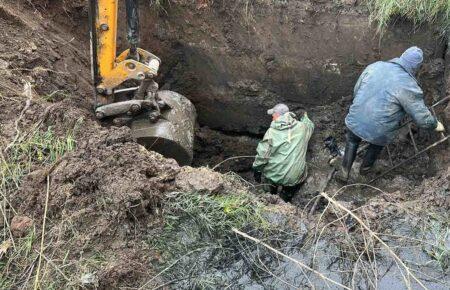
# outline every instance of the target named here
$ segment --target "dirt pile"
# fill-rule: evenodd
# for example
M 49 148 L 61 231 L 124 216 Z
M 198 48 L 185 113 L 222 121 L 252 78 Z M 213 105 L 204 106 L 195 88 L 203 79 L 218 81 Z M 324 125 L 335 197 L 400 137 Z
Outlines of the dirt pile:
M 32 218 L 40 226 L 45 215 L 44 208 L 47 190 L 49 194 L 47 218 L 51 223 L 46 229 L 48 233 L 46 243 L 51 244 L 55 255 L 59 256 L 64 253 L 57 251 L 69 251 L 68 260 L 89 259 L 99 253 L 104 257 L 98 277 L 99 286 L 108 287 L 115 287 L 119 285 L 135 285 L 136 281 L 149 276 L 151 271 L 149 267 L 151 252 L 143 241 L 148 238 L 146 233 L 160 224 L 161 212 L 160 208 L 164 193 L 174 189 L 174 179 L 180 169 L 174 160 L 167 160 L 157 153 L 147 151 L 132 140 L 129 130 L 124 128 L 114 128 L 104 131 L 99 131 L 95 137 L 91 135 L 91 139 L 79 142 L 75 151 L 64 156 L 51 173 L 48 186 L 44 175 L 49 171 L 44 169 L 32 172 L 24 180 L 20 190 L 12 200 L 13 206 L 19 212 Z
M 308 87 L 300 89 L 301 94 L 323 95 L 309 111 L 317 126 L 308 156 L 311 169 L 307 185 L 295 201 L 299 207 L 284 204 L 279 198 L 264 193 L 235 173 L 224 175 L 205 168 L 180 167 L 173 161 L 146 150 L 133 141 L 128 128 L 102 127 L 93 116 L 87 42 L 87 34 L 77 35 L 78 28 L 55 24 L 69 14 L 74 22 L 85 14 L 85 1 L 61 2 L 39 1 L 6 1 L 0 5 L 0 77 L 0 129 L 2 188 L 6 198 L 0 203 L 3 221 L 1 229 L 7 240 L 3 243 L 0 269 L 5 278 L 0 283 L 3 288 L 29 287 L 35 278 L 44 216 L 47 223 L 44 232 L 43 269 L 39 277 L 42 288 L 58 288 L 79 287 L 104 289 L 163 285 L 184 288 L 222 286 L 279 288 L 300 285 L 304 288 L 324 283 L 311 272 L 306 277 L 291 264 L 249 242 L 232 235 L 230 228 L 237 225 L 255 235 L 260 234 L 247 224 L 259 224 L 271 244 L 313 267 L 319 259 L 317 269 L 347 285 L 352 283 L 351 274 L 360 275 L 360 288 L 371 288 L 370 281 L 394 282 L 402 287 L 401 275 L 385 280 L 386 273 L 391 273 L 387 254 L 379 259 L 384 277 L 370 259 L 379 248 L 372 238 L 342 212 L 325 203 L 321 205 L 318 215 L 306 223 L 305 211 L 329 167 L 327 163 L 328 153 L 323 147 L 323 138 L 334 134 L 342 144 L 343 131 L 342 120 L 351 98 L 334 98 L 346 89 L 339 86 L 335 92 L 330 84 L 323 92 L 316 93 L 323 81 L 338 75 L 338 68 L 332 58 L 316 63 L 311 55 L 317 41 L 307 44 L 306 60 L 295 59 L 280 47 L 273 47 L 265 42 L 264 26 L 274 27 L 280 21 L 294 32 L 303 27 L 327 25 L 327 34 L 334 34 L 333 23 L 338 20 L 339 31 L 348 26 L 349 13 L 337 19 L 328 6 L 312 5 L 311 16 L 305 1 L 295 1 L 272 8 L 257 5 L 253 8 L 258 19 L 268 16 L 262 27 L 256 27 L 255 38 L 247 43 L 247 36 L 233 20 L 230 6 L 209 8 L 205 6 L 190 11 L 184 6 L 175 6 L 168 16 L 158 16 L 154 33 L 145 34 L 144 42 L 155 39 L 156 50 L 167 51 L 168 67 L 163 75 L 166 85 L 196 97 L 203 112 L 202 123 L 219 120 L 219 127 L 247 131 L 245 137 L 229 131 L 217 132 L 204 127 L 197 132 L 196 165 L 215 165 L 234 155 L 253 155 L 259 135 L 263 127 L 246 108 L 256 105 L 259 116 L 267 117 L 262 107 L 278 100 L 277 94 L 285 90 L 296 112 L 302 112 L 304 99 L 293 96 L 305 76 Z M 401 240 L 427 240 L 427 254 L 418 261 L 441 264 L 426 270 L 431 275 L 438 273 L 445 284 L 448 279 L 445 251 L 445 237 L 439 236 L 448 229 L 449 189 L 448 161 L 430 153 L 400 176 L 398 172 L 376 184 L 386 191 L 366 187 L 344 188 L 356 202 L 339 201 L 359 215 L 378 233 L 402 236 Z M 251 166 L 251 159 L 229 161 L 218 167 L 224 171 L 233 170 L 244 176 Z M 404 158 L 415 150 L 404 139 L 400 146 L 392 149 L 397 158 Z M 342 64 L 342 79 L 349 83 L 356 73 L 349 67 L 361 67 L 359 63 Z M 433 88 L 443 76 L 440 68 L 431 82 L 429 102 L 434 100 L 443 93 Z M 304 63 L 308 72 L 319 67 L 318 74 L 291 78 Z M 204 34 L 225 46 L 201 46 Z M 437 136 L 426 135 L 417 139 L 420 147 Z M 291 37 L 271 30 L 281 44 Z M 225 18 L 226 26 L 207 27 L 204 23 L 221 21 Z M 286 50 L 297 51 L 297 42 L 288 42 Z M 295 10 L 307 20 L 296 24 Z M 361 58 L 367 61 L 379 54 L 379 50 Z M 407 247 L 389 235 L 394 246 Z M 426 170 L 437 176 L 422 180 Z M 421 244 L 410 244 L 407 249 L 420 248 Z M 282 15 L 282 8 L 290 10 L 287 18 Z M 342 190 L 341 186 L 334 184 L 329 190 Z M 209 90 L 203 90 L 202 82 L 208 82 Z M 440 147 L 436 154 L 446 153 L 446 148 Z M 237 123 L 228 123 L 230 117 L 236 117 Z M 433 233 L 430 223 L 440 227 Z M 301 32 L 300 40 L 311 37 Z M 264 47 L 270 53 L 258 55 Z M 398 51 L 407 44 L 403 43 L 393 50 Z M 417 261 L 406 254 L 401 258 Z M 442 61 L 436 60 L 436 67 L 441 67 Z M 365 271 L 353 270 L 362 265 Z M 333 103 L 322 103 L 333 97 Z M 174 264 L 165 273 L 159 272 Z
M 93 117 L 88 52 L 85 37 L 75 38 L 62 27 L 44 19 L 39 9 L 51 7 L 44 1 L 35 1 L 33 5 L 19 1 L 7 1 L 0 3 L 0 36 L 3 40 L 0 45 L 1 126 L 0 137 L 2 154 L 1 165 L 2 178 L 1 189 L 8 201 L 2 208 L 2 230 L 13 241 L 14 249 L 8 257 L 8 266 L 1 271 L 18 274 L 5 277 L 2 285 L 7 288 L 13 288 L 28 284 L 30 279 L 21 279 L 21 274 L 35 268 L 40 247 L 37 237 L 41 235 L 44 216 L 47 221 L 44 243 L 50 247 L 43 254 L 58 267 L 45 270 L 48 274 L 41 276 L 41 286 L 61 288 L 98 285 L 104 289 L 121 285 L 137 285 L 151 273 L 150 261 L 153 257 L 145 242 L 147 230 L 160 223 L 160 207 L 164 192 L 173 188 L 173 180 L 179 169 L 175 161 L 165 159 L 156 153 L 147 151 L 133 141 L 128 128 L 102 128 Z M 48 192 L 48 212 L 44 211 Z M 69 9 L 80 7 L 74 2 Z M 10 222 L 13 236 L 8 235 Z M 61 8 L 62 2 L 51 9 Z

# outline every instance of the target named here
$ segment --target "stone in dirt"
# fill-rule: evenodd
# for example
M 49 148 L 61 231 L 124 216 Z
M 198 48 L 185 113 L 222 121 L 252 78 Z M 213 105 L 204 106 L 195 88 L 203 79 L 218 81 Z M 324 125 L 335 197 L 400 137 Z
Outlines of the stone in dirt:
M 200 168 L 184 167 L 177 176 L 175 182 L 177 188 L 182 191 L 191 192 L 196 192 L 208 194 L 216 194 L 220 192 L 224 189 L 225 185 L 225 181 L 222 174 L 213 171 L 207 168 Z
M 26 216 L 17 215 L 15 216 L 14 216 L 11 222 L 11 231 L 14 237 L 22 237 L 26 235 L 32 227 L 34 223 L 32 219 Z

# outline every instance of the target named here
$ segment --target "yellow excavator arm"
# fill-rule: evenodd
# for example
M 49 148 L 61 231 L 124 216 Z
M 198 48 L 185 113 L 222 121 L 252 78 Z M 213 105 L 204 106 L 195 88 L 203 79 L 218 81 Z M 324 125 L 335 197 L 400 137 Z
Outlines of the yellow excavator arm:
M 128 32 L 128 37 L 131 47 L 117 56 L 118 6 L 118 0 L 90 0 L 91 41 L 92 61 L 92 72 L 97 95 L 100 96 L 99 105 L 105 105 L 112 102 L 111 97 L 114 93 L 115 89 L 127 80 L 133 79 L 138 80 L 151 79 L 157 75 L 161 60 L 156 56 L 144 50 L 137 47 L 138 41 L 139 15 L 138 12 L 138 0 L 126 0 Z
M 161 60 L 153 54 L 138 47 L 139 43 L 139 15 L 138 0 L 126 0 L 127 37 L 130 48 L 117 55 L 118 10 L 119 0 L 89 0 L 91 47 L 91 58 L 93 82 L 95 89 L 95 112 L 98 119 L 106 120 L 111 119 L 115 125 L 129 125 L 136 140 L 147 148 L 177 160 L 181 164 L 189 164 L 193 157 L 193 139 L 196 115 L 194 107 L 188 99 L 176 93 L 168 91 L 158 91 L 158 84 L 152 79 L 157 76 Z M 139 81 L 139 85 L 134 87 L 125 87 L 130 84 L 129 80 Z

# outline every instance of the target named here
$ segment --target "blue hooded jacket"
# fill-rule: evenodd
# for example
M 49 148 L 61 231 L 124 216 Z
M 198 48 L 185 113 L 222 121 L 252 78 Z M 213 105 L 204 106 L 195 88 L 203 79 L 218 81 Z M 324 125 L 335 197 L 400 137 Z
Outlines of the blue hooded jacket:
M 345 120 L 346 126 L 356 135 L 372 144 L 383 146 L 391 143 L 396 136 L 402 120 L 407 113 L 419 127 L 427 129 L 434 129 L 437 125 L 437 121 L 426 106 L 423 97 L 423 92 L 419 86 L 411 70 L 399 57 L 388 62 L 381 61 L 371 64 L 364 70 L 356 84 L 354 90 L 354 99 L 347 116 Z

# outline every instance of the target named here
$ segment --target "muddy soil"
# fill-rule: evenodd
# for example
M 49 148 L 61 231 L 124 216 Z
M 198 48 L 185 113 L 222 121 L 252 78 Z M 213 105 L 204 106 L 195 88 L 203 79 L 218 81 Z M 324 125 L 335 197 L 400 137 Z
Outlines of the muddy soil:
M 274 226 L 290 234 L 286 236 L 273 236 L 268 241 L 299 260 L 309 263 L 328 276 L 353 288 L 370 289 L 378 278 L 380 289 L 403 288 L 401 274 L 386 253 L 377 252 L 380 268 L 371 275 L 356 271 L 355 278 L 343 273 L 354 270 L 368 242 L 361 240 L 361 228 L 341 223 L 343 213 L 324 203 L 311 221 L 306 218 L 304 209 L 314 196 L 320 183 L 327 174 L 329 154 L 323 146 L 323 139 L 332 135 L 343 145 L 343 119 L 351 99 L 351 85 L 363 66 L 376 58 L 392 57 L 413 42 L 423 44 L 428 57 L 422 78 L 429 105 L 445 95 L 443 48 L 439 39 L 425 29 L 407 36 L 408 25 L 401 24 L 387 34 L 381 45 L 371 33 L 364 10 L 314 1 L 291 1 L 273 6 L 255 3 L 247 14 L 231 2 L 214 1 L 212 6 L 197 6 L 193 3 L 168 6 L 165 11 L 151 12 L 144 24 L 143 43 L 165 59 L 160 83 L 187 96 L 194 101 L 200 114 L 194 165 L 213 167 L 229 157 L 253 155 L 257 143 L 270 120 L 264 113 L 268 106 L 281 100 L 286 101 L 299 116 L 306 108 L 317 127 L 309 149 L 310 178 L 292 204 L 287 204 L 251 184 L 251 157 L 222 163 L 216 171 L 240 173 L 231 182 L 222 174 L 206 169 L 180 168 L 175 162 L 136 144 L 126 127 L 102 127 L 93 117 L 86 26 L 86 1 L 44 1 L 3 1 L 0 5 L 0 106 L 0 139 L 2 153 L 18 146 L 36 132 L 52 131 L 55 136 L 63 138 L 72 132 L 77 147 L 51 162 L 41 162 L 40 156 L 33 156 L 18 185 L 11 182 L 1 186 L 10 204 L 2 207 L 5 237 L 9 237 L 7 223 L 11 220 L 17 244 L 32 235 L 29 265 L 20 270 L 20 263 L 2 270 L 2 278 L 11 278 L 4 273 L 16 273 L 12 288 L 29 287 L 27 275 L 33 273 L 41 236 L 43 216 L 47 217 L 44 254 L 53 262 L 46 266 L 48 285 L 58 288 L 75 287 L 110 289 L 145 286 L 151 289 L 160 285 L 170 288 L 193 288 L 194 282 L 179 275 L 175 269 L 193 269 L 192 275 L 205 277 L 225 287 L 290 289 L 296 287 L 327 286 L 314 275 L 303 276 L 294 266 L 256 245 L 232 236 L 233 250 L 227 260 L 215 260 L 216 251 L 206 252 L 182 258 L 185 253 L 178 253 L 179 263 L 170 271 L 154 277 L 173 262 L 151 247 L 151 243 L 164 233 L 165 203 L 172 192 L 196 191 L 212 195 L 244 192 L 270 208 L 268 218 Z M 339 201 L 363 217 L 375 232 L 386 234 L 385 238 L 414 269 L 430 289 L 448 289 L 448 256 L 442 256 L 442 249 L 448 249 L 448 236 L 440 237 L 448 227 L 449 194 L 448 147 L 440 147 L 374 184 L 383 190 L 353 187 L 336 196 Z M 391 149 L 396 163 L 415 152 L 407 136 L 403 135 Z M 414 129 L 418 144 L 422 148 L 440 136 Z M 184 232 L 180 231 L 172 239 L 185 242 Z M 360 265 L 374 267 L 369 255 Z M 384 152 L 380 164 L 389 166 L 388 156 Z M 332 182 L 328 192 L 334 192 L 342 186 Z M 413 243 L 412 239 L 429 241 L 426 245 Z M 7 258 L 15 258 L 16 252 L 7 250 Z M 204 240 L 192 240 L 190 246 L 197 246 Z M 322 239 L 316 226 L 325 229 Z M 254 258 L 264 256 L 262 265 Z M 438 109 L 438 115 L 445 116 L 444 109 Z M 439 225 L 437 232 L 430 224 Z M 48 194 L 48 208 L 44 210 Z
M 143 24 L 142 44 L 163 58 L 162 83 L 165 89 L 180 91 L 194 102 L 199 113 L 199 122 L 204 126 L 219 130 L 257 134 L 263 133 L 269 122 L 265 116 L 266 109 L 278 102 L 285 102 L 293 108 L 304 108 L 309 110 L 338 101 L 343 96 L 350 95 L 357 77 L 366 65 L 376 60 L 396 57 L 408 46 L 417 45 L 423 48 L 428 62 L 436 58 L 443 58 L 445 45 L 433 28 L 425 27 L 413 30 L 411 24 L 399 21 L 380 38 L 368 23 L 368 15 L 363 5 L 345 1 L 312 1 L 308 0 L 286 1 L 201 1 L 205 5 L 199 5 L 194 1 L 176 1 L 178 5 L 167 5 L 157 14 L 147 11 Z M 149 5 L 143 1 L 143 9 Z

